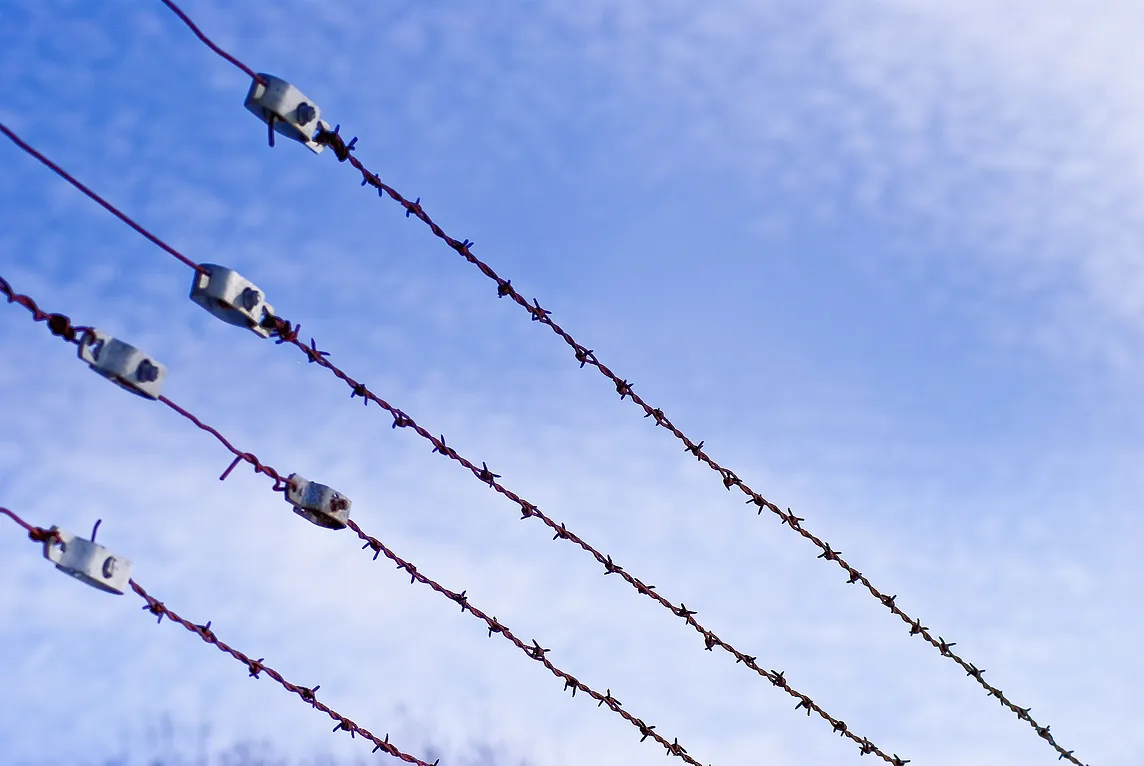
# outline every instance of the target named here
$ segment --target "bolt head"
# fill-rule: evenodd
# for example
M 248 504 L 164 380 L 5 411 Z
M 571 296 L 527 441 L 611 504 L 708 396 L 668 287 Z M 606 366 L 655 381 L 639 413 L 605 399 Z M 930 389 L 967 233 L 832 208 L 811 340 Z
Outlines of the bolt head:
M 104 577 L 109 579 L 113 577 L 118 570 L 119 566 L 117 559 L 113 556 L 109 556 L 102 565 L 102 573 Z
M 136 377 L 139 382 L 144 383 L 150 383 L 156 381 L 159 376 L 159 370 L 157 366 L 153 364 L 148 360 L 145 359 L 139 363 L 136 372 Z
M 301 103 L 296 110 L 296 118 L 299 125 L 306 125 L 315 119 L 316 115 L 316 109 L 311 105 L 307 103 Z
M 257 290 L 247 287 L 240 296 L 239 302 L 244 309 L 248 311 L 252 311 L 257 306 L 261 299 L 261 295 Z

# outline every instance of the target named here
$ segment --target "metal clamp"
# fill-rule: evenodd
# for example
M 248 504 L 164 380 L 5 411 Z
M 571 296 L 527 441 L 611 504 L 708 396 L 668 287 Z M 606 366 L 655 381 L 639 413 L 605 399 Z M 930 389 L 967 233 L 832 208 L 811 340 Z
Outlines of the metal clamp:
M 245 100 L 244 106 L 269 126 L 270 145 L 274 146 L 273 137 L 274 132 L 304 144 L 317 154 L 323 152 L 324 146 L 313 140 L 317 130 L 329 130 L 329 125 L 320 118 L 320 109 L 294 86 L 281 79 L 261 72 L 258 76 L 264 80 L 265 84 L 256 79 L 252 83 Z
M 249 329 L 261 337 L 269 337 L 270 329 L 262 324 L 274 316 L 274 308 L 264 300 L 264 295 L 257 287 L 233 270 L 212 264 L 201 264 L 201 268 L 207 272 L 196 271 L 189 297 L 197 304 L 224 322 Z
M 52 526 L 51 535 L 44 541 L 43 556 L 54 563 L 59 570 L 97 589 L 116 594 L 123 594 L 128 586 L 132 565 L 131 561 L 111 553 L 107 548 Z
M 115 338 L 101 330 L 92 328 L 85 331 L 79 343 L 78 357 L 89 364 L 90 368 L 126 390 L 149 399 L 158 399 L 166 374 L 166 367 L 136 348 Z
M 341 529 L 347 526 L 350 511 L 351 501 L 328 486 L 307 480 L 295 472 L 287 478 L 287 499 L 294 507 L 294 512 L 302 516 L 316 525 L 333 529 Z

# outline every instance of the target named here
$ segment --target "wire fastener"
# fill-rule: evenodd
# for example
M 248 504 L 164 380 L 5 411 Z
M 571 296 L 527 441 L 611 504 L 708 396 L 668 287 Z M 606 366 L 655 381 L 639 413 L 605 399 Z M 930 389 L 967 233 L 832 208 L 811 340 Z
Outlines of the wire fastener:
M 195 273 L 190 294 L 191 300 L 219 319 L 229 324 L 249 329 L 261 337 L 269 337 L 273 325 L 274 309 L 265 299 L 264 293 L 252 283 L 234 270 L 213 264 L 201 264 L 202 271 Z
M 130 561 L 113 553 L 103 546 L 53 526 L 43 544 L 43 556 L 54 563 L 59 570 L 99 590 L 120 595 L 124 593 L 129 584 L 132 565 Z
M 328 124 L 320 118 L 320 109 L 294 86 L 282 79 L 271 75 L 260 73 L 252 82 L 243 106 L 268 125 L 269 146 L 274 146 L 274 132 L 304 144 L 316 154 L 321 153 L 325 147 L 314 140 L 315 133 L 329 129 Z
M 159 398 L 166 375 L 166 367 L 135 347 L 116 339 L 107 333 L 95 328 L 91 328 L 84 331 L 78 345 L 78 357 L 87 363 L 92 370 L 130 392 L 152 400 Z
M 328 486 L 307 480 L 295 472 L 289 476 L 286 483 L 287 487 L 286 497 L 289 503 L 294 506 L 294 512 L 319 526 L 332 529 L 342 529 L 347 526 L 351 504 L 350 500 Z

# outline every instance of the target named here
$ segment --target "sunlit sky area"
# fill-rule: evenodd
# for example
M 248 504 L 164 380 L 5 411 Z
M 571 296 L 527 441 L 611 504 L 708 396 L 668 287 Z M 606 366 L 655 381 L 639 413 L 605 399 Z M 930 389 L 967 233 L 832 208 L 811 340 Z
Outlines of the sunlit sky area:
M 824 540 L 1033 716 L 1084 764 L 1135 764 L 1144 748 L 1139 655 L 1144 428 L 1144 93 L 1139 86 L 1144 5 L 1117 0 L 1085 5 L 1057 0 L 606 2 L 232 2 L 188 0 L 181 5 L 209 36 L 249 66 L 295 83 L 356 146 L 354 155 L 490 264 L 721 463 Z M 364 187 L 351 166 L 281 138 L 269 149 L 264 125 L 242 107 L 250 79 L 206 48 L 160 1 L 0 0 L 0 121 L 192 260 L 237 268 L 342 369 L 662 594 L 882 749 L 922 766 L 1056 764 L 1054 749 L 770 512 L 761 515 L 569 349 L 399 205 Z M 233 456 L 171 410 L 108 385 L 20 307 L 0 305 L 0 503 L 34 524 L 89 535 L 133 561 L 135 579 L 172 609 L 304 686 L 320 685 L 319 699 L 418 757 L 461 766 L 664 764 L 664 749 L 584 694 L 577 694 L 453 603 L 366 550 L 352 533 L 310 526 L 246 464 L 219 481 Z M 328 484 L 352 499 L 352 519 L 427 575 L 545 649 L 551 661 L 714 766 L 866 763 L 856 745 L 726 653 L 704 651 L 704 638 L 496 493 L 294 349 L 219 322 L 187 299 L 192 273 L 10 143 L 0 140 L 0 276 L 42 305 L 143 348 L 169 367 L 164 394 L 276 469 Z M 145 613 L 136 595 L 108 596 L 57 573 L 17 526 L 0 517 L 0 687 L 0 765 L 145 763 L 168 738 L 190 759 L 257 742 L 295 761 L 391 762 L 289 694 L 180 628 Z

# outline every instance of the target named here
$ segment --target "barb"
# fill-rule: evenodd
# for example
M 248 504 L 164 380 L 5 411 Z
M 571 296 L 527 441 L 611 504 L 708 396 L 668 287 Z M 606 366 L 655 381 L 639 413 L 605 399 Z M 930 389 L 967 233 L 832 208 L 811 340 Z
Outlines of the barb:
M 787 683 L 783 672 L 765 669 L 757 663 L 757 658 L 743 653 L 695 620 L 696 611 L 690 610 L 682 603 L 677 606 L 655 590 L 655 586 L 646 584 L 567 528 L 565 522 L 557 523 L 538 507 L 498 482 L 499 475 L 492 473 L 484 462 L 478 466 L 446 444 L 443 436 L 435 436 L 408 415 L 377 396 L 363 384 L 354 379 L 329 360 L 327 353 L 319 350 L 312 339 L 308 346 L 297 338 L 297 328 L 278 318 L 276 326 L 277 342 L 290 344 L 302 351 L 311 362 L 322 366 L 344 382 L 351 389 L 351 397 L 360 397 L 367 403 L 374 402 L 393 417 L 392 428 L 408 428 L 433 445 L 433 452 L 443 455 L 467 468 L 477 479 L 520 507 L 521 519 L 536 518 L 554 532 L 552 540 L 560 539 L 574 544 L 593 557 L 602 565 L 605 575 L 617 575 L 641 594 L 653 600 L 682 619 L 702 636 L 707 652 L 718 647 L 755 672 L 799 701 L 795 709 L 805 709 L 809 715 L 813 711 L 831 725 L 832 731 L 850 739 L 859 746 L 861 754 L 876 754 L 888 763 L 903 764 L 909 761 L 884 753 L 867 740 L 852 732 L 843 721 L 833 717 L 806 695 L 796 690 Z
M 219 639 L 212 629 L 210 620 L 202 625 L 198 625 L 180 616 L 151 595 L 134 580 L 129 580 L 132 590 L 147 602 L 144 609 L 157 617 L 159 622 L 165 617 L 197 635 L 205 642 L 212 645 L 237 660 L 248 668 L 250 677 L 257 679 L 264 673 L 288 691 L 296 695 L 315 709 L 325 713 L 338 724 L 333 731 L 348 731 L 351 737 L 360 736 L 376 745 L 374 751 L 383 750 L 390 755 L 417 766 L 438 766 L 439 759 L 431 764 L 406 753 L 390 742 L 388 734 L 383 738 L 379 738 L 368 730 L 316 699 L 316 693 L 320 686 L 305 687 L 292 683 L 272 667 L 264 663 L 263 658 L 255 660 Z M 26 530 L 33 541 L 41 542 L 53 536 L 53 531 L 31 525 L 9 509 L 0 507 L 0 514 L 7 516 Z
M 280 317 L 273 317 L 270 327 L 278 344 L 288 343 L 306 355 L 309 361 L 323 367 L 348 385 L 352 398 L 362 397 L 364 403 L 374 402 L 393 417 L 392 427 L 409 428 L 433 445 L 433 450 L 461 464 L 482 482 L 520 507 L 521 519 L 536 518 L 555 532 L 553 538 L 572 542 L 598 561 L 606 574 L 617 574 L 638 592 L 656 602 L 682 619 L 703 637 L 705 647 L 709 652 L 718 647 L 759 675 L 800 701 L 796 707 L 815 712 L 837 732 L 858 744 L 864 754 L 875 753 L 889 763 L 896 763 L 896 756 L 891 758 L 849 730 L 841 720 L 834 718 L 807 696 L 787 686 L 782 672 L 766 669 L 756 663 L 755 658 L 737 649 L 694 619 L 695 612 L 687 609 L 682 602 L 677 606 L 617 564 L 612 559 L 569 530 L 563 522 L 558 524 L 534 505 L 497 481 L 499 475 L 492 473 L 483 462 L 480 468 L 446 444 L 443 436 L 435 436 L 402 411 L 370 391 L 367 386 L 351 377 L 328 359 L 328 353 L 318 349 L 315 340 L 311 338 L 308 345 L 299 339 L 301 324 L 294 324 Z M 183 410 L 179 412 L 218 438 L 235 456 L 236 460 L 224 474 L 223 479 L 241 459 L 251 463 L 251 456 L 236 449 L 215 430 L 202 424 Z M 276 489 L 284 491 L 284 480 L 276 474 L 266 474 L 276 480 Z M 120 218 L 130 221 L 125 214 L 115 211 Z M 159 239 L 148 232 L 148 239 Z M 131 221 L 133 228 L 143 228 Z M 170 407 L 170 401 L 160 397 Z M 173 248 L 163 247 L 171 253 Z
M 949 649 L 953 645 L 934 635 L 916 619 L 911 617 L 896 605 L 896 596 L 884 595 L 825 542 L 801 526 L 803 519 L 767 500 L 729 469 L 719 464 L 703 450 L 704 441 L 696 443 L 674 425 L 661 409 L 652 407 L 635 392 L 630 382 L 618 376 L 596 358 L 594 351 L 580 344 L 551 318 L 551 311 L 542 308 L 535 298 L 531 304 L 512 287 L 511 280 L 503 279 L 487 264 L 472 254 L 471 249 L 474 243 L 469 240 L 458 241 L 447 234 L 422 208 L 420 197 L 411 202 L 352 156 L 357 140 L 356 136 L 347 144 L 339 135 L 339 126 L 332 131 L 321 131 L 315 140 L 332 148 L 340 162 L 349 162 L 362 176 L 362 186 L 371 186 L 403 206 L 407 217 L 414 215 L 429 227 L 433 233 L 497 284 L 498 297 L 508 296 L 530 314 L 532 319 L 546 325 L 572 348 L 581 368 L 590 364 L 612 382 L 621 399 L 629 399 L 643 410 L 645 414 L 683 443 L 686 451 L 720 475 L 726 488 L 737 487 L 748 497 L 747 503 L 769 511 L 820 549 L 819 558 L 834 561 L 849 574 L 848 583 L 861 582 L 868 592 L 910 627 L 910 635 L 918 635 L 960 666 L 1005 707 L 1025 721 L 1058 752 L 1059 758 L 1083 766 L 1071 753 L 1056 743 L 1047 726 L 1042 727 L 1028 714 L 1029 708 L 1018 708 L 998 689 L 983 680 L 981 671 Z M 213 51 L 259 82 L 265 82 L 259 75 L 210 41 L 176 5 L 168 0 L 161 0 Z M 66 174 L 64 177 L 160 247 L 182 260 L 181 255 L 146 232 Z M 608 574 L 622 571 L 578 539 L 566 532 L 562 523 L 556 537 L 573 540 L 604 563 Z M 8 128 L 0 127 L 6 135 L 57 172 L 57 168 L 21 141 Z M 707 636 L 708 646 L 719 645 L 736 655 L 738 661 L 743 661 L 737 651 L 718 640 L 711 641 L 712 635 L 696 623 L 692 626 Z M 629 580 L 640 592 L 655 598 L 678 615 L 683 613 L 637 582 Z M 281 339 L 295 341 L 298 328 L 279 318 L 277 322 L 285 328 Z M 387 407 L 394 416 L 394 427 L 412 425 L 412 420 L 398 410 Z M 535 513 L 535 506 L 522 502 L 522 519 L 535 515 L 548 523 L 546 518 Z M 876 751 L 867 749 L 866 742 L 843 730 L 843 734 L 859 742 L 863 754 Z M 480 479 L 507 496 L 515 496 L 478 474 Z M 457 455 L 451 448 L 445 449 L 441 438 L 441 449 L 433 449 L 456 459 Z M 352 395 L 357 397 L 364 386 L 355 383 Z M 193 262 L 183 261 L 198 271 L 203 269 Z M 341 373 L 341 378 L 347 382 L 353 380 Z M 829 721 L 835 720 L 820 712 Z
M 498 633 L 532 659 L 540 662 L 555 676 L 564 682 L 565 691 L 570 689 L 573 696 L 580 690 L 602 705 L 607 703 L 611 710 L 641 730 L 645 739 L 650 737 L 663 746 L 668 755 L 675 755 L 693 766 L 700 766 L 676 740 L 669 741 L 626 710 L 611 695 L 610 690 L 605 694 L 601 694 L 553 664 L 545 655 L 549 650 L 540 648 L 534 639 L 531 647 L 522 641 L 506 626 L 469 602 L 466 591 L 456 592 L 445 587 L 423 573 L 412 563 L 402 558 L 377 539 L 367 534 L 352 518 L 347 525 L 365 544 L 362 549 L 372 549 L 374 561 L 382 554 L 410 576 L 410 583 L 418 582 L 458 604 L 463 612 L 467 612 L 485 623 L 490 635 Z M 224 480 L 241 461 L 250 464 L 256 472 L 273 479 L 273 492 L 285 494 L 288 490 L 288 480 L 272 467 L 262 462 L 252 453 L 240 451 L 217 430 L 162 395 L 158 400 L 202 430 L 215 437 L 235 458 L 219 479 Z
M 497 285 L 498 298 L 508 297 L 531 315 L 531 320 L 547 326 L 571 348 L 581 368 L 590 365 L 611 382 L 621 399 L 628 399 L 643 410 L 645 418 L 653 418 L 656 425 L 665 429 L 684 445 L 685 450 L 718 474 L 727 490 L 736 487 L 747 496 L 747 503 L 757 505 L 760 513 L 765 509 L 818 548 L 820 558 L 834 562 L 847 572 L 849 584 L 860 583 L 877 600 L 910 627 L 910 635 L 918 635 L 958 665 L 1004 707 L 1026 722 L 1058 752 L 1059 757 L 1081 766 L 1081 762 L 1056 742 L 1046 726 L 1041 728 L 1028 714 L 1028 708 L 1020 708 L 1009 700 L 1000 690 L 983 680 L 977 668 L 949 649 L 950 644 L 935 636 L 915 618 L 911 617 L 895 603 L 896 596 L 884 594 L 827 543 L 800 525 L 804 520 L 763 497 L 732 471 L 711 458 L 703 448 L 704 441 L 695 442 L 673 423 L 660 408 L 654 408 L 636 393 L 630 381 L 621 378 L 597 358 L 594 351 L 584 346 L 552 319 L 550 311 L 541 307 L 536 298 L 531 303 L 513 287 L 510 280 L 502 278 L 487 264 L 472 253 L 473 241 L 452 238 L 425 212 L 419 197 L 411 201 L 367 168 L 351 153 L 356 147 L 356 137 L 347 144 L 340 136 L 338 126 L 332 131 L 323 131 L 314 139 L 319 143 L 330 147 L 340 162 L 347 162 L 361 174 L 363 186 L 370 186 L 378 190 L 379 196 L 387 195 L 405 209 L 407 218 L 411 215 L 422 221 L 435 235 Z
M 186 14 L 171 0 L 159 0 L 165 5 L 206 45 L 215 53 L 245 73 L 253 79 L 264 85 L 266 84 L 264 79 L 250 68 L 210 40 Z
M 549 649 L 544 649 L 533 639 L 531 646 L 518 638 L 508 627 L 469 602 L 466 591 L 457 592 L 449 589 L 419 571 L 415 565 L 400 557 L 376 538 L 369 535 L 355 522 L 350 520 L 348 525 L 365 543 L 363 550 L 372 549 L 374 561 L 382 554 L 395 563 L 398 568 L 410 575 L 410 583 L 419 582 L 460 605 L 461 609 L 485 623 L 491 637 L 495 633 L 512 643 L 530 658 L 540 663 L 565 684 L 564 688 L 575 696 L 577 691 L 583 692 L 598 702 L 598 706 L 606 705 L 614 712 L 641 731 L 642 740 L 652 739 L 664 747 L 666 754 L 675 756 L 692 766 L 701 766 L 676 739 L 670 741 L 625 709 L 608 691 L 603 695 L 553 664 L 546 656 Z M 219 479 L 224 481 L 241 461 L 251 465 L 256 473 L 264 475 L 273 480 L 273 492 L 285 494 L 289 489 L 289 480 L 272 467 L 264 463 L 253 453 L 241 451 L 216 429 L 164 396 L 159 396 L 159 401 L 214 438 L 233 455 L 234 459 Z M 197 631 L 197 626 L 175 618 L 190 629 Z M 0 276 L 0 286 L 7 288 L 8 284 Z M 212 638 L 208 643 L 218 643 Z

